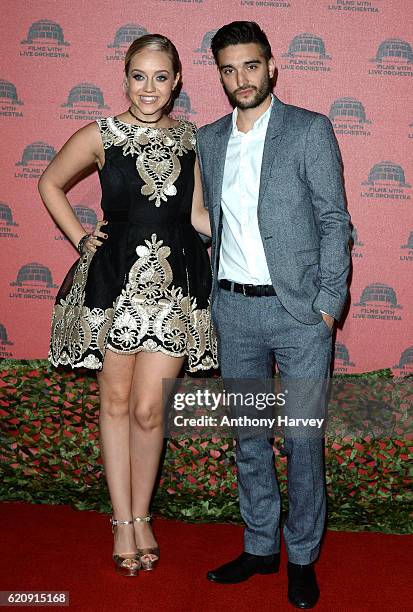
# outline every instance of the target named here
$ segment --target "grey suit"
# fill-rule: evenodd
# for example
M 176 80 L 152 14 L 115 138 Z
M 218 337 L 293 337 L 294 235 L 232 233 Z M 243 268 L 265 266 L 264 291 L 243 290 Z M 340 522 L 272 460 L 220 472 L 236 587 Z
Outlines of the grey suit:
M 347 279 L 350 262 L 348 245 L 350 231 L 343 187 L 340 154 L 330 121 L 323 115 L 285 104 L 275 97 L 266 135 L 262 162 L 257 217 L 270 276 L 277 295 L 269 297 L 249 297 L 220 289 L 217 281 L 222 227 L 221 194 L 227 146 L 232 127 L 231 114 L 201 128 L 198 134 L 198 152 L 202 175 L 205 203 L 209 210 L 212 230 L 212 265 L 213 269 L 212 314 L 217 329 L 221 370 L 224 378 L 260 378 L 271 375 L 272 358 L 276 360 L 282 377 L 321 380 L 328 378 L 331 358 L 331 333 L 321 316 L 320 309 L 339 319 L 347 297 Z M 288 456 L 289 514 L 283 530 L 290 562 L 303 564 L 310 563 L 317 557 L 324 524 L 325 502 L 322 439 L 287 438 L 285 445 Z M 267 555 L 279 551 L 279 530 L 280 502 L 271 444 L 265 437 L 237 441 L 237 460 L 241 514 L 246 524 L 245 551 L 255 554 Z

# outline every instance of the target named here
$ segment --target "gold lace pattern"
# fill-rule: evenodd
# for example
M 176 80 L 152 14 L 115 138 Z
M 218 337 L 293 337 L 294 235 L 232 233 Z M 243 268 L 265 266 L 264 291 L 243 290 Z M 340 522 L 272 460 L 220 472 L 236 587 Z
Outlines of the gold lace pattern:
M 84 306 L 85 288 L 88 271 L 93 255 L 88 252 L 81 257 L 77 266 L 71 288 L 65 299 L 61 299 L 53 308 L 52 331 L 49 359 L 55 366 L 59 364 L 101 370 L 106 347 L 118 353 L 159 352 L 176 357 L 188 356 L 188 371 L 193 372 L 217 367 L 217 341 L 211 321 L 209 308 L 199 309 L 195 298 L 184 294 L 182 288 L 173 285 L 173 273 L 168 261 L 170 249 L 153 233 L 151 239 L 136 247 L 138 258 L 129 271 L 127 283 L 111 309 L 91 308 Z
M 175 183 L 181 172 L 181 166 L 179 158 L 189 151 L 195 149 L 196 143 L 196 128 L 193 123 L 181 120 L 178 126 L 169 128 L 144 127 L 125 123 L 112 117 L 98 120 L 104 149 L 114 146 L 121 146 L 124 156 L 131 155 L 136 157 L 136 167 L 139 175 L 144 183 L 141 189 L 141 194 L 148 197 L 149 201 L 153 201 L 156 207 L 160 207 L 162 202 L 166 202 L 168 197 L 177 195 Z

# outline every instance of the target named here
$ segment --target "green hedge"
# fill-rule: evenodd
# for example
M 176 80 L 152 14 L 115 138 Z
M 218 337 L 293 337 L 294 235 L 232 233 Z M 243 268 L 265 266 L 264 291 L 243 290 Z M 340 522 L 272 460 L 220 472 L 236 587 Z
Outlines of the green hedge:
M 56 370 L 45 361 L 4 361 L 0 365 L 0 418 L 1 424 L 0 457 L 1 480 L 0 495 L 2 500 L 21 500 L 34 503 L 69 504 L 76 508 L 110 512 L 110 502 L 101 464 L 98 440 L 98 387 L 93 373 Z M 334 401 L 328 410 L 333 419 L 326 442 L 326 463 L 328 498 L 328 525 L 330 529 L 351 530 L 371 530 L 394 533 L 413 533 L 412 476 L 413 441 L 409 430 L 413 390 L 413 378 L 395 379 L 388 370 L 361 375 L 371 384 L 372 394 L 378 388 L 382 397 L 375 397 L 381 410 L 380 401 L 392 396 L 392 408 L 397 426 L 389 437 L 378 437 L 371 433 L 351 436 L 340 434 L 344 411 L 349 415 L 360 410 L 359 398 L 352 396 L 352 385 L 343 384 L 340 402 Z M 173 439 L 168 442 L 160 483 L 154 502 L 154 510 L 167 517 L 195 521 L 220 521 L 241 522 L 238 508 L 233 439 L 204 439 L 196 437 Z M 286 459 L 279 452 L 282 440 L 275 439 L 276 459 L 284 510 L 286 510 Z M 339 377 L 346 383 L 357 379 L 356 375 Z

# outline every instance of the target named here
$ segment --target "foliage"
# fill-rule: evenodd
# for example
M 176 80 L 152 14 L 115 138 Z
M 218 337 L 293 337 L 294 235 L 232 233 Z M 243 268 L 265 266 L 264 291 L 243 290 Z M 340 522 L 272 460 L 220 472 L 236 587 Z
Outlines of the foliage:
M 98 429 L 99 399 L 95 375 L 87 371 L 56 370 L 45 361 L 4 361 L 0 368 L 0 411 L 1 433 L 0 441 L 1 499 L 52 504 L 70 504 L 79 509 L 93 509 L 109 513 L 111 507 L 100 458 Z M 392 420 L 392 430 L 383 429 L 380 434 L 360 426 L 363 403 L 354 393 L 354 382 L 360 379 L 355 375 L 337 377 L 338 384 L 330 403 L 330 423 L 326 440 L 326 469 L 328 500 L 328 525 L 330 529 L 351 530 L 372 530 L 393 533 L 412 533 L 412 474 L 413 440 L 409 429 L 413 390 L 413 378 L 394 379 L 388 369 L 363 375 L 364 384 L 370 385 L 371 399 L 368 410 L 373 406 L 383 418 Z M 154 501 L 154 510 L 167 517 L 192 521 L 241 522 L 238 505 L 233 439 L 229 438 L 204 439 L 194 436 L 190 438 L 175 438 L 168 441 L 160 482 Z M 275 440 L 275 457 L 285 512 L 287 503 L 286 459 L 282 452 L 282 437 Z

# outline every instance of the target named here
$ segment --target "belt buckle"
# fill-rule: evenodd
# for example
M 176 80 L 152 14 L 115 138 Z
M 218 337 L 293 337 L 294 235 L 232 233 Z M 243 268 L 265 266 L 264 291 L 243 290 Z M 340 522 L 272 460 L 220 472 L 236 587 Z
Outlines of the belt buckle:
M 246 292 L 246 288 L 250 288 L 254 286 L 251 284 L 243 284 L 243 294 L 246 298 L 248 295 Z

